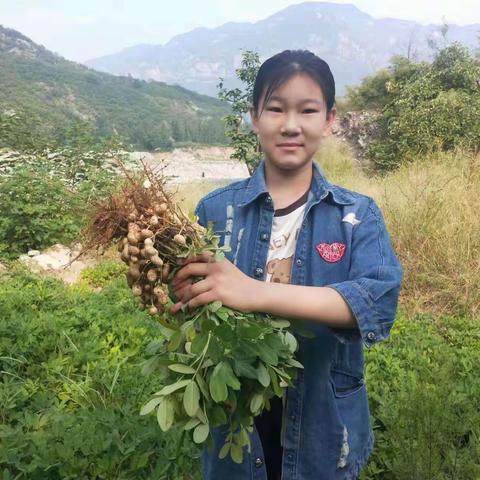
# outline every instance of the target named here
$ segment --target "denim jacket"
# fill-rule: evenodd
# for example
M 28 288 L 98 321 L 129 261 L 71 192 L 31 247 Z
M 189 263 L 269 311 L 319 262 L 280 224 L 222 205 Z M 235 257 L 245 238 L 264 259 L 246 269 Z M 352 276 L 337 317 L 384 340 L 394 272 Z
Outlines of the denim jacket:
M 295 353 L 305 369 L 299 370 L 294 385 L 286 390 L 282 418 L 282 480 L 317 480 L 356 479 L 372 451 L 374 440 L 364 379 L 364 363 L 363 346 L 369 347 L 387 338 L 395 318 L 403 270 L 393 250 L 382 215 L 374 200 L 366 196 L 329 183 L 316 163 L 313 163 L 313 177 L 293 259 L 290 283 L 309 286 L 327 286 L 336 290 L 347 301 L 359 327 L 349 329 L 329 327 L 318 322 L 306 322 L 315 334 L 313 338 L 299 336 L 299 350 Z M 220 237 L 220 245 L 229 245 L 232 249 L 225 256 L 249 277 L 264 281 L 274 209 L 265 184 L 264 158 L 251 177 L 214 190 L 200 200 L 195 210 L 199 223 L 206 226 L 208 221 L 214 221 L 214 230 Z M 210 453 L 206 446 L 202 453 L 203 480 L 268 480 L 259 432 L 255 428 L 251 434 L 251 452 L 245 446 L 243 464 L 236 464 L 228 456 L 221 460 L 218 455 L 226 433 L 223 426 L 212 430 L 215 446 Z

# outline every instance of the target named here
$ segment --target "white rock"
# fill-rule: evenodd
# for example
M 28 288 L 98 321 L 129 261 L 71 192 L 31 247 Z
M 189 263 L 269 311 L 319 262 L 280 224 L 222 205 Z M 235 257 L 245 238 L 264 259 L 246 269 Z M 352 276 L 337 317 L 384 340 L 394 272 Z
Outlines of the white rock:
M 39 255 L 40 255 L 41 252 L 38 250 L 29 250 L 27 254 L 29 257 L 33 257 Z
M 35 256 L 21 255 L 18 259 L 25 263 L 30 269 L 36 273 L 49 273 L 61 279 L 65 282 L 69 284 L 73 283 L 79 279 L 81 272 L 85 267 L 95 265 L 99 261 L 91 255 L 86 255 L 71 263 L 70 262 L 73 257 L 72 253 L 78 254 L 78 250 L 73 252 L 70 248 L 60 244 L 56 244 Z M 74 246 L 78 248 L 79 244 Z

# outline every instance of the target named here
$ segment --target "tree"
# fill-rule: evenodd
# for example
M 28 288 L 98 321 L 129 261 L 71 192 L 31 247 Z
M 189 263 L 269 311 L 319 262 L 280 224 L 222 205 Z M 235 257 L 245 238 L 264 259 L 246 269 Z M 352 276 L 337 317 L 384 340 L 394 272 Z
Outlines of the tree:
M 253 91 L 254 82 L 260 65 L 260 59 L 258 54 L 252 51 L 247 50 L 242 55 L 242 60 L 241 67 L 236 70 L 236 75 L 245 85 L 244 90 L 237 88 L 229 90 L 224 87 L 223 78 L 220 78 L 220 83 L 216 86 L 219 90 L 218 97 L 222 100 L 230 103 L 233 112 L 223 118 L 225 126 L 225 134 L 230 140 L 229 144 L 235 150 L 231 157 L 245 162 L 251 175 L 260 162 L 261 156 L 260 146 L 255 133 L 246 125 L 245 118 L 252 103 Z

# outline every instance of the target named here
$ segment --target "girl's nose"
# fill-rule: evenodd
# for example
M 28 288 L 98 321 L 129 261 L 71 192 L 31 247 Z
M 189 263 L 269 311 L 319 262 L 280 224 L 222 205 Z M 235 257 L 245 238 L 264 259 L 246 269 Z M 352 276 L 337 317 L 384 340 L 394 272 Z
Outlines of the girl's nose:
M 286 135 L 290 135 L 297 134 L 300 132 L 300 126 L 298 120 L 298 118 L 293 114 L 289 114 L 286 118 L 284 123 L 281 129 L 281 133 Z

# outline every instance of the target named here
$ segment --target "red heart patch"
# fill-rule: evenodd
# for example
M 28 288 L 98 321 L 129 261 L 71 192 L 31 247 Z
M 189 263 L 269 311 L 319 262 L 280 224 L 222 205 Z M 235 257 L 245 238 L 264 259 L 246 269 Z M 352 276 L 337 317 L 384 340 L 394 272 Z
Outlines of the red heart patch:
M 335 242 L 330 244 L 326 243 L 321 243 L 315 246 L 316 248 L 322 258 L 326 261 L 330 263 L 334 263 L 340 261 L 344 255 L 346 247 L 346 244 Z

